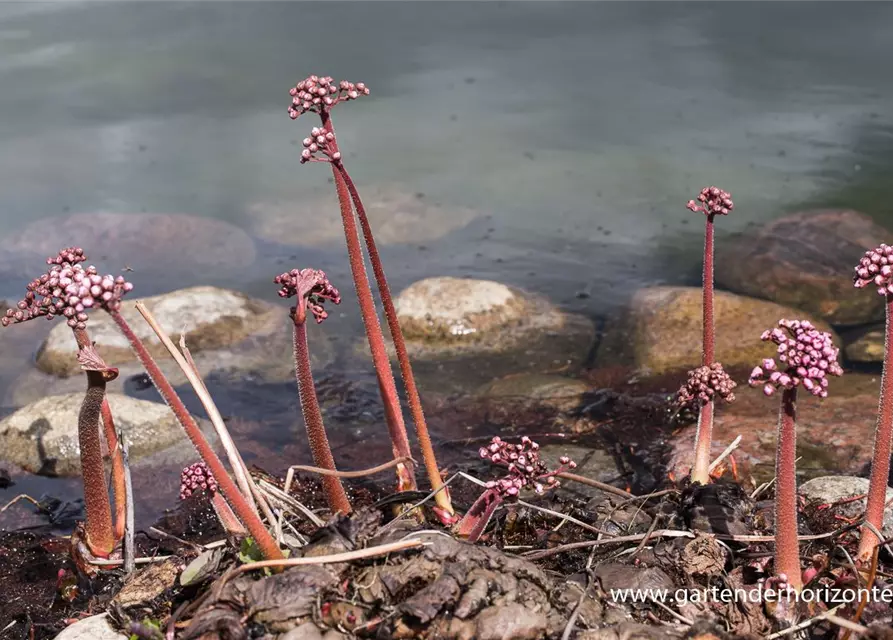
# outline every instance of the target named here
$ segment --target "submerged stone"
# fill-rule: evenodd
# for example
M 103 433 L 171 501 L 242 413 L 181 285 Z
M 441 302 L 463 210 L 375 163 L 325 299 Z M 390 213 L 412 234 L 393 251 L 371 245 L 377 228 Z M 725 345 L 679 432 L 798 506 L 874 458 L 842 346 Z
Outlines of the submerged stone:
M 513 403 L 530 404 L 552 408 L 558 411 L 570 411 L 580 408 L 584 402 L 585 394 L 594 390 L 590 385 L 580 380 L 556 375 L 531 373 L 506 376 L 484 386 L 479 391 L 479 396 Z
M 865 251 L 884 243 L 893 242 L 893 233 L 878 225 L 867 215 L 851 210 L 833 210 L 792 214 L 771 222 L 753 232 L 717 239 L 716 283 L 735 292 L 767 299 L 808 312 L 835 325 L 851 325 L 872 322 L 883 318 L 884 306 L 877 295 L 853 288 L 854 268 Z
M 18 410 L 0 421 L 0 451 L 3 459 L 13 463 L 32 473 L 53 476 L 77 476 L 81 472 L 78 436 L 78 417 L 84 396 L 82 392 L 48 396 Z M 118 394 L 109 394 L 108 399 L 116 427 L 123 433 L 129 445 L 130 459 L 134 462 L 173 447 L 181 448 L 183 459 L 195 458 L 195 454 L 189 441 L 170 409 L 165 405 L 132 398 Z M 212 432 L 206 422 L 200 421 L 206 436 Z
M 475 211 L 462 207 L 445 205 L 421 194 L 413 193 L 395 185 L 386 185 L 370 188 L 357 185 L 360 193 L 377 245 L 425 242 L 435 240 L 467 225 L 476 217 Z M 311 246 L 323 243 L 345 242 L 338 202 L 332 187 L 314 197 L 275 203 L 258 203 L 250 208 L 253 233 L 260 238 L 281 244 Z
M 394 303 L 414 370 L 428 381 L 421 384 L 441 392 L 470 391 L 489 381 L 506 375 L 578 368 L 587 358 L 595 333 L 592 321 L 585 317 L 564 312 L 542 297 L 492 281 L 443 277 L 436 277 L 418 281 L 400 293 Z
M 625 311 L 608 321 L 596 358 L 597 367 L 629 366 L 649 374 L 661 374 L 669 371 L 690 369 L 701 365 L 703 334 L 702 289 L 698 287 L 651 287 L 638 290 Z M 775 346 L 760 340 L 761 332 L 776 326 L 780 318 L 811 320 L 820 330 L 833 332 L 827 324 L 799 311 L 768 302 L 717 290 L 714 302 L 716 335 L 715 340 L 716 359 L 727 369 L 737 366 L 753 367 L 763 359 L 775 355 Z M 835 342 L 841 343 L 835 334 Z
M 81 213 L 58 217 L 43 218 L 4 238 L 6 250 L 38 255 L 23 264 L 30 264 L 36 259 L 42 261 L 48 256 L 55 255 L 63 246 L 82 246 L 89 258 L 88 264 L 97 264 L 101 272 L 114 271 L 130 266 L 140 273 L 147 271 L 174 273 L 202 267 L 221 270 L 245 267 L 255 262 L 256 252 L 254 242 L 248 234 L 230 223 L 211 218 L 188 215 L 141 213 L 128 214 L 110 213 Z

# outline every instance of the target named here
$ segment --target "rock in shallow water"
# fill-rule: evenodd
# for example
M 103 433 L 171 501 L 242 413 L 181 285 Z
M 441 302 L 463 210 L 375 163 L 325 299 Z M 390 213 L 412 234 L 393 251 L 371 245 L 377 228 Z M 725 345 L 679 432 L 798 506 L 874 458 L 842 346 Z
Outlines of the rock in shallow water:
M 493 281 L 438 277 L 420 280 L 401 292 L 394 303 L 414 369 L 436 375 L 439 391 L 452 384 L 465 390 L 510 373 L 576 368 L 586 360 L 594 337 L 594 326 L 590 319 L 562 311 L 541 297 Z
M 703 332 L 702 291 L 701 287 L 653 287 L 637 290 L 624 314 L 610 320 L 596 357 L 598 367 L 631 366 L 650 374 L 693 368 L 701 365 Z M 768 302 L 717 290 L 715 294 L 716 358 L 728 369 L 735 366 L 755 367 L 762 359 L 775 354 L 774 345 L 760 341 L 762 331 L 775 327 L 781 318 L 811 320 L 820 330 L 833 332 L 827 324 L 799 311 Z
M 477 215 L 470 209 L 446 206 L 420 194 L 410 192 L 398 186 L 388 185 L 368 189 L 358 185 L 363 202 L 377 245 L 424 242 L 437 239 L 465 226 Z M 250 208 L 253 232 L 260 238 L 273 242 L 291 245 L 316 245 L 322 243 L 344 242 L 344 233 L 334 188 L 330 188 L 313 199 L 300 198 L 297 202 L 259 203 Z
M 893 241 L 893 233 L 878 225 L 867 215 L 850 210 L 799 213 L 778 219 L 751 233 L 717 239 L 716 280 L 719 285 L 730 290 L 767 299 L 811 313 L 835 325 L 851 325 L 871 322 L 883 318 L 884 306 L 874 292 L 855 289 L 853 285 L 854 268 L 866 250 Z
M 18 410 L 0 422 L 0 457 L 32 473 L 55 476 L 77 476 L 81 473 L 77 426 L 84 392 L 46 397 Z M 184 459 L 194 458 L 195 454 L 185 434 L 169 408 L 165 405 L 132 398 L 118 394 L 109 394 L 108 399 L 117 428 L 123 432 L 130 446 L 130 459 L 135 462 L 150 455 L 175 447 L 181 448 Z M 212 431 L 206 421 L 199 421 L 207 437 Z
M 581 408 L 585 400 L 585 394 L 594 390 L 591 385 L 576 379 L 555 375 L 531 373 L 531 374 L 510 375 L 487 384 L 480 390 L 479 395 L 488 398 L 523 404 L 532 404 L 552 408 L 558 411 L 570 411 Z
M 141 213 L 137 214 L 95 213 L 82 213 L 59 217 L 44 218 L 7 237 L 4 245 L 7 250 L 38 255 L 25 264 L 54 255 L 64 246 L 83 246 L 90 263 L 96 263 L 102 273 L 130 265 L 139 272 L 158 271 L 170 273 L 202 267 L 224 269 L 244 267 L 254 262 L 256 253 L 253 240 L 244 231 L 226 222 L 209 218 L 187 215 Z

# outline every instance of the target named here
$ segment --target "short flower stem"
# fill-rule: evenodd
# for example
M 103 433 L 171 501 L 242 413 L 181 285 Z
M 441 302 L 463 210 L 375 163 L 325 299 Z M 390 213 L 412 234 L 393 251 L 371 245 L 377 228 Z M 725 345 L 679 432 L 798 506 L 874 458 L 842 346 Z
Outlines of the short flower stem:
M 80 451 L 84 490 L 86 517 L 86 542 L 92 553 L 97 556 L 107 558 L 114 548 L 115 542 L 111 511 L 102 455 L 99 425 L 102 407 L 105 397 L 106 379 L 100 371 L 86 371 L 88 386 L 78 419 L 78 439 Z M 93 347 L 86 331 L 82 329 L 75 329 L 74 332 L 79 348 Z
M 418 389 L 414 377 L 404 338 L 381 261 L 366 212 L 354 183 L 341 162 L 334 163 L 335 168 L 341 172 L 354 204 L 363 234 L 378 288 L 389 330 L 393 340 L 419 442 L 432 490 L 435 492 L 435 503 L 449 515 L 454 513 L 448 490 L 442 490 L 443 482 L 427 426 Z
M 492 489 L 486 489 L 469 509 L 465 515 L 458 523 L 454 531 L 457 536 L 465 538 L 472 543 L 476 542 L 483 533 L 494 512 L 504 501 L 504 497 L 499 491 Z
M 691 481 L 705 485 L 709 483 L 709 470 L 712 439 L 712 431 L 715 405 L 714 401 L 709 401 L 700 406 L 695 442 L 695 459 L 691 474 Z
M 115 310 L 108 310 L 109 314 L 128 341 L 160 394 L 168 404 L 202 459 L 216 479 L 222 492 L 246 527 L 266 559 L 280 559 L 284 558 L 280 549 L 256 513 L 251 508 L 227 472 L 222 463 L 204 436 L 193 418 L 142 342 L 129 326 L 121 314 Z
M 893 351 L 893 298 L 893 294 L 888 293 L 885 298 L 886 308 L 885 356 L 879 402 L 878 414 L 868 496 L 865 517 L 878 531 L 882 530 L 887 488 L 889 479 L 891 452 L 891 440 L 893 440 Z M 880 541 L 869 527 L 863 527 L 858 552 L 858 560 L 866 562 L 871 559 L 874 549 Z
M 247 533 L 245 528 L 235 515 L 229 505 L 224 498 L 219 492 L 214 492 L 210 499 L 213 508 L 221 524 L 226 532 L 231 535 L 238 536 L 243 536 Z
M 382 331 L 377 315 L 365 266 L 356 222 L 348 188 L 341 173 L 333 166 L 333 174 L 340 206 L 348 251 L 349 260 L 363 320 L 379 384 L 389 432 L 395 457 L 411 458 L 411 453 L 392 370 L 387 354 Z M 401 490 L 414 490 L 416 486 L 412 463 L 407 463 L 405 467 L 398 467 L 398 477 Z M 326 112 L 321 115 L 325 130 L 332 132 L 331 120 Z
M 316 466 L 332 471 L 337 471 L 330 448 L 312 376 L 310 357 L 307 341 L 306 321 L 299 322 L 296 317 L 294 324 L 294 354 L 296 365 L 296 374 L 300 400 L 314 462 Z M 340 479 L 332 476 L 322 476 L 322 482 L 328 504 L 333 512 L 350 513 L 352 509 Z
M 123 538 L 125 531 L 127 507 L 125 473 L 123 453 L 119 444 L 115 425 L 106 394 L 102 401 L 101 414 L 105 437 L 111 459 L 112 469 L 112 484 L 115 507 L 115 536 L 117 540 Z
M 797 386 L 783 391 L 779 416 L 777 453 L 776 459 L 775 536 L 775 574 L 785 574 L 790 585 L 798 591 L 802 588 L 798 535 L 796 473 L 796 412 Z

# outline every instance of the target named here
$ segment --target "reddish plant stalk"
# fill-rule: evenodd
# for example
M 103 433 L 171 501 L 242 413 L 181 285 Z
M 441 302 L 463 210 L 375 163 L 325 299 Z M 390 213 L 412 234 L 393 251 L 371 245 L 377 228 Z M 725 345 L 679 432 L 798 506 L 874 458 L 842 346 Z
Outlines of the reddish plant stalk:
M 449 515 L 454 514 L 448 490 L 444 486 L 427 426 L 419 392 L 414 377 L 405 342 L 387 281 L 368 218 L 357 189 L 342 162 L 338 161 L 333 163 L 335 168 L 340 171 L 353 201 L 362 231 L 379 292 L 390 333 L 392 337 L 416 430 L 417 435 L 432 490 L 436 492 L 435 503 Z
M 874 526 L 878 532 L 882 530 L 887 488 L 889 479 L 891 452 L 891 441 L 893 441 L 893 354 L 891 350 L 893 346 L 893 294 L 888 293 L 885 298 L 886 309 L 885 356 L 880 393 L 878 413 L 869 489 L 865 517 L 867 522 Z M 869 527 L 863 526 L 858 553 L 858 559 L 865 562 L 870 560 L 875 547 L 881 542 Z
M 496 489 L 488 488 L 480 495 L 456 526 L 454 533 L 472 543 L 477 542 L 482 534 L 497 508 L 505 501 L 504 496 Z
M 111 475 L 114 500 L 114 511 L 115 535 L 116 539 L 122 539 L 125 534 L 127 504 L 126 499 L 125 472 L 124 467 L 123 454 L 119 446 L 115 424 L 109 405 L 107 396 L 104 396 L 101 410 L 101 414 L 105 437 L 111 459 L 112 469 Z
M 227 533 L 234 536 L 242 536 L 246 535 L 246 529 L 235 515 L 231 508 L 222 495 L 218 492 L 214 492 L 210 498 L 212 506 L 222 526 Z
M 107 558 L 114 548 L 116 541 L 113 528 L 111 510 L 102 455 L 99 426 L 102 405 L 105 398 L 106 378 L 101 372 L 87 370 L 86 373 L 88 385 L 78 418 L 78 434 L 84 491 L 86 518 L 85 528 L 87 546 L 95 556 Z M 79 349 L 93 346 L 86 331 L 82 329 L 73 329 Z
M 339 202 L 352 274 L 384 406 L 386 421 L 395 457 L 412 458 L 393 373 L 386 351 L 383 333 L 378 318 L 366 270 L 356 222 L 348 188 L 341 172 L 334 165 L 332 169 Z M 398 478 L 400 490 L 415 490 L 416 484 L 412 464 L 407 462 L 405 466 L 398 466 Z M 328 113 L 324 112 L 320 114 L 324 128 L 328 132 L 333 133 L 332 123 Z M 333 146 L 333 153 L 337 153 L 337 147 Z
M 332 471 L 337 471 L 328 440 L 312 376 L 310 357 L 307 341 L 306 321 L 298 321 L 296 314 L 294 324 L 294 354 L 296 366 L 296 375 L 301 405 L 310 444 L 314 464 L 318 467 Z M 322 482 L 328 505 L 333 512 L 349 513 L 353 510 L 339 477 L 332 476 L 322 476 Z
M 157 389 L 171 409 L 195 448 L 218 482 L 221 491 L 244 524 L 266 559 L 283 559 L 284 555 L 256 513 L 250 506 L 231 478 L 217 455 L 206 439 L 193 418 L 140 339 L 132 330 L 121 314 L 115 310 L 107 310 L 122 333 L 127 339 Z
M 797 387 L 783 389 L 778 427 L 778 440 L 776 460 L 775 531 L 775 573 L 786 575 L 788 584 L 798 591 L 802 588 L 802 581 L 799 554 L 797 512 L 796 461 L 796 411 Z
M 703 293 L 703 339 L 702 366 L 708 366 L 713 363 L 715 356 L 714 293 L 714 214 L 706 215 L 702 289 Z M 691 473 L 691 481 L 705 485 L 709 483 L 709 469 L 712 439 L 714 411 L 714 403 L 711 399 L 700 407 L 695 441 L 694 462 Z

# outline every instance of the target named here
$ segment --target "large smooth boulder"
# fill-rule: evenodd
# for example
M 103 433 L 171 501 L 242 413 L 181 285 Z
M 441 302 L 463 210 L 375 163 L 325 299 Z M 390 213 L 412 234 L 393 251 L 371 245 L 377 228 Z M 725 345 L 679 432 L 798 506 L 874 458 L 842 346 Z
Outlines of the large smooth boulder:
M 255 243 L 248 234 L 228 222 L 197 216 L 155 213 L 78 213 L 65 216 L 42 218 L 3 238 L 6 250 L 33 256 L 25 264 L 40 264 L 44 258 L 57 254 L 60 248 L 74 245 L 83 247 L 89 259 L 87 264 L 96 264 L 102 273 L 132 266 L 138 274 L 147 271 L 174 273 L 185 270 L 215 270 L 245 267 L 253 263 L 256 256 Z
M 492 281 L 443 277 L 420 280 L 400 293 L 395 302 L 396 311 L 415 370 L 429 373 L 433 376 L 432 387 L 445 392 L 440 383 L 467 390 L 511 373 L 545 372 L 552 370 L 570 370 L 580 366 L 587 356 L 594 338 L 594 326 L 590 319 L 562 311 L 542 297 Z
M 467 225 L 476 217 L 476 212 L 463 207 L 446 205 L 422 194 L 413 192 L 396 185 L 389 185 L 367 188 L 360 185 L 359 190 L 377 244 L 417 243 L 435 240 Z M 250 207 L 252 231 L 257 237 L 273 242 L 291 245 L 311 246 L 327 243 L 345 242 L 337 198 L 333 186 L 313 195 L 282 202 L 271 202 L 258 203 Z
M 747 233 L 717 238 L 715 277 L 718 285 L 735 292 L 766 299 L 808 312 L 834 325 L 854 325 L 872 322 L 883 318 L 884 306 L 872 289 L 868 291 L 855 289 L 853 285 L 854 268 L 866 250 L 893 241 L 893 233 L 878 225 L 867 215 L 851 210 L 831 210 L 799 213 L 783 217 Z
M 81 472 L 77 425 L 84 392 L 45 397 L 18 410 L 0 421 L 0 457 L 32 473 L 55 476 L 78 476 Z M 166 405 L 132 398 L 118 394 L 108 394 L 108 400 L 116 425 L 128 442 L 130 458 L 133 462 L 172 448 L 180 448 L 184 460 L 195 458 L 195 454 L 184 432 L 171 411 Z M 212 429 L 206 421 L 200 421 L 204 432 L 213 440 Z
M 698 287 L 651 287 L 638 290 L 625 310 L 608 321 L 603 339 L 599 346 L 596 360 L 598 367 L 630 366 L 648 374 L 661 374 L 669 371 L 690 369 L 701 365 L 703 340 L 702 289 Z M 780 319 L 808 319 L 823 331 L 832 331 L 826 323 L 800 311 L 760 300 L 717 290 L 714 302 L 716 360 L 722 362 L 726 369 L 738 366 L 752 367 L 776 352 L 773 344 L 760 341 L 763 331 L 775 327 Z
M 800 459 L 797 465 L 799 477 L 812 478 L 830 473 L 859 474 L 864 472 L 871 460 L 876 422 L 880 376 L 850 372 L 830 380 L 829 397 L 822 400 L 801 392 L 797 406 L 797 454 Z M 732 403 L 719 402 L 716 407 L 712 445 L 712 457 L 717 457 L 739 434 L 743 438 L 733 455 L 742 473 L 752 473 L 758 483 L 774 478 L 779 397 L 765 397 L 760 389 L 751 389 L 742 384 L 736 391 L 736 401 Z M 687 474 L 691 466 L 693 445 L 697 429 L 697 424 L 691 424 L 674 432 L 668 451 L 668 469 L 678 479 Z
M 182 334 L 202 376 L 213 374 L 235 380 L 250 379 L 257 382 L 274 383 L 294 381 L 294 369 L 291 323 L 286 307 L 261 301 L 231 290 L 205 286 L 183 289 L 141 300 L 176 344 Z M 37 352 L 37 368 L 26 371 L 15 380 L 6 394 L 5 403 L 17 406 L 26 404 L 48 393 L 58 393 L 82 389 L 84 385 L 76 358 L 76 345 L 70 329 L 62 322 L 57 322 Z M 87 328 L 100 353 L 109 365 L 120 368 L 119 380 L 123 381 L 145 371 L 109 314 L 96 309 L 90 315 Z M 125 300 L 121 313 L 155 359 L 162 371 L 173 385 L 187 384 L 186 377 L 155 334 L 135 308 L 135 300 Z M 324 327 L 314 326 L 310 342 L 312 365 L 319 370 L 333 359 L 333 349 Z M 5 331 L 11 333 L 19 327 L 9 327 Z
M 885 352 L 885 324 L 857 328 L 843 334 L 842 337 L 846 345 L 845 354 L 850 361 L 867 363 L 872 362 L 883 362 Z

